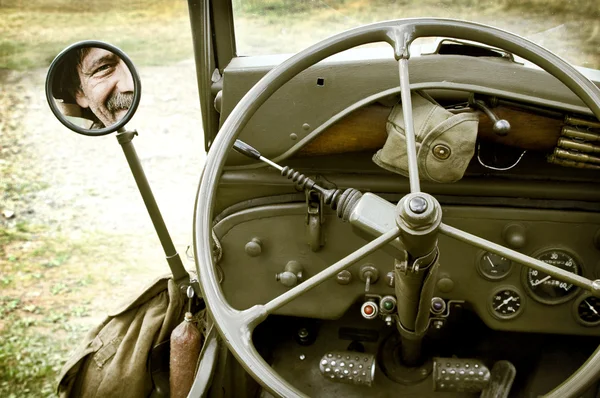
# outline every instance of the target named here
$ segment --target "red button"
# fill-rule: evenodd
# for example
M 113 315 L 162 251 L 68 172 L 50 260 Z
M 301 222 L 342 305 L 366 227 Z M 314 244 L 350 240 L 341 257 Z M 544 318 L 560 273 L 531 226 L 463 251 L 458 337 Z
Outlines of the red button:
M 374 307 L 371 305 L 366 305 L 363 310 L 366 315 L 370 315 L 373 314 L 374 310 Z

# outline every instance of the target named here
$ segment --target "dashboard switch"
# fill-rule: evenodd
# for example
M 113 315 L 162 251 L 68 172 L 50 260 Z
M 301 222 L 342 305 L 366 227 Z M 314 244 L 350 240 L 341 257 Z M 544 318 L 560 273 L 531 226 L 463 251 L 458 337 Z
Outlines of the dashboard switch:
M 365 282 L 365 293 L 369 293 L 371 284 L 373 284 L 378 280 L 379 276 L 379 271 L 371 264 L 364 264 L 360 269 L 359 273 L 361 281 Z
M 395 310 L 396 306 L 396 298 L 393 296 L 389 295 L 383 297 L 380 302 L 380 306 L 382 314 L 387 314 L 391 313 Z
M 442 298 L 438 297 L 433 297 L 431 301 L 431 307 L 430 311 L 435 315 L 439 315 L 445 312 L 446 308 L 446 303 Z
M 372 319 L 376 318 L 379 313 L 379 309 L 377 304 L 376 303 L 371 301 L 366 301 L 361 307 L 361 315 L 366 319 Z

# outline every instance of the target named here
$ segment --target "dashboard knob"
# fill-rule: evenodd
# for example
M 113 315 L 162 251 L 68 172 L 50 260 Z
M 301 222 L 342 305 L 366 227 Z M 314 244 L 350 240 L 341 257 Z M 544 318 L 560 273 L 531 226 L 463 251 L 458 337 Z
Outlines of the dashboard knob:
M 292 260 L 287 263 L 284 269 L 284 271 L 275 275 L 277 281 L 287 287 L 292 287 L 297 285 L 302 278 L 303 272 L 303 267 L 299 262 Z
M 510 224 L 505 227 L 503 231 L 502 236 L 506 244 L 510 247 L 514 249 L 519 249 L 524 247 L 527 243 L 526 234 L 526 230 L 524 226 L 520 224 Z
M 298 277 L 294 273 L 287 271 L 275 275 L 277 276 L 276 277 L 277 282 L 278 281 L 285 286 L 290 287 L 297 285 L 298 281 Z
M 505 136 L 509 133 L 511 128 L 510 124 L 507 120 L 501 119 L 497 120 L 496 120 L 493 126 L 493 131 L 500 136 Z
M 350 271 L 346 270 L 341 270 L 336 276 L 336 280 L 338 284 L 345 285 L 349 284 L 352 280 L 352 275 Z
M 245 245 L 245 251 L 249 256 L 254 257 L 258 256 L 261 254 L 262 250 L 262 242 L 257 238 L 252 238 L 252 240 Z

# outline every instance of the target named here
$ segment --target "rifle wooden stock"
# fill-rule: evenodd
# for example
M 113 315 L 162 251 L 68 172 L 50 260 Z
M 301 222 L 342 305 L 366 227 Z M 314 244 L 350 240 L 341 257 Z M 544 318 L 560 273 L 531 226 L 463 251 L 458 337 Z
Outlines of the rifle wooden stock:
M 387 136 L 385 124 L 392 108 L 375 104 L 359 109 L 333 125 L 301 149 L 298 154 L 302 156 L 314 156 L 365 151 L 375 151 L 383 147 Z M 548 151 L 555 147 L 561 132 L 564 120 L 556 119 L 506 107 L 499 106 L 493 109 L 499 118 L 508 120 L 511 126 L 511 130 L 507 136 L 502 137 L 494 133 L 492 123 L 486 115 L 480 113 L 478 135 L 480 139 L 533 151 Z

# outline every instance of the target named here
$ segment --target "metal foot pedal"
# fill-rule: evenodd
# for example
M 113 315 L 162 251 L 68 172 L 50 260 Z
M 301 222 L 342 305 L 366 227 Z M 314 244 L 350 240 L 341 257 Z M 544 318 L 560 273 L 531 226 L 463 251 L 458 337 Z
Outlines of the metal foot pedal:
M 347 383 L 357 385 L 362 385 L 371 386 L 374 378 L 376 365 L 374 355 L 348 351 L 335 351 L 324 354 L 319 363 L 319 368 L 322 375 L 331 381 Z
M 492 369 L 490 383 L 482 392 L 480 396 L 482 398 L 508 398 L 512 385 L 516 375 L 516 369 L 512 363 L 508 361 L 503 360 L 495 363 Z
M 474 359 L 442 358 L 434 358 L 433 373 L 434 391 L 460 392 L 475 393 L 484 390 L 490 382 L 491 374 L 489 370 L 480 360 Z
M 491 371 L 479 360 L 475 359 L 441 358 L 434 358 L 433 371 L 434 391 L 459 392 L 474 393 L 481 392 L 480 398 L 508 398 L 517 371 L 511 362 L 503 360 L 495 363 Z

